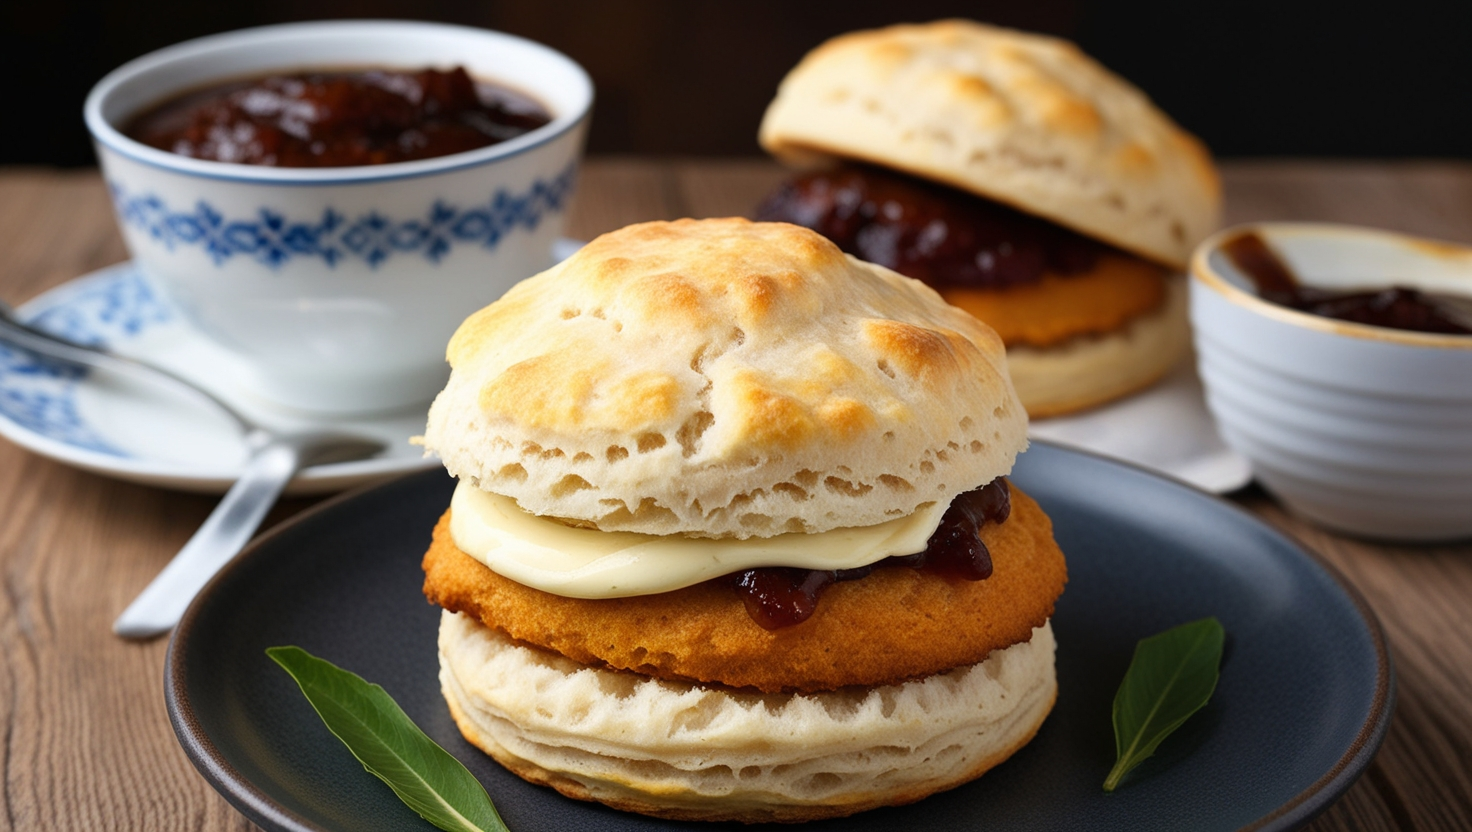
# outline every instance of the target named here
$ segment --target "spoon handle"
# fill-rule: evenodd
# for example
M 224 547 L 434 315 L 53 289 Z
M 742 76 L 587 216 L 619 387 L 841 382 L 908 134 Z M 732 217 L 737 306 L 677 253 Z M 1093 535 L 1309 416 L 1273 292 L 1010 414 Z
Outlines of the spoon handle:
M 212 393 L 168 370 L 111 352 L 100 347 L 81 344 L 47 332 L 19 320 L 6 304 L 0 302 L 0 342 L 12 344 L 33 352 L 69 363 L 123 374 L 132 378 L 156 385 L 162 382 L 175 389 L 205 400 L 236 422 L 243 433 L 249 433 L 254 427 L 253 423 Z
M 190 602 L 212 577 L 244 547 L 302 462 L 302 449 L 293 441 L 276 441 L 263 446 L 249 459 L 241 476 L 190 540 L 114 622 L 113 633 L 126 638 L 149 638 L 166 633 L 177 624 Z

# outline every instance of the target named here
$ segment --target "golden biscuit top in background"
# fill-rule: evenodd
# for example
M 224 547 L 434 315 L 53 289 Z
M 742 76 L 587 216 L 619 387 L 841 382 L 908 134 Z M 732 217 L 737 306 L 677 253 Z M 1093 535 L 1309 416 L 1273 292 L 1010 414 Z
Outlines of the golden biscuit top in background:
M 1067 41 L 957 20 L 852 33 L 832 39 L 811 52 L 785 78 L 760 127 L 760 142 L 774 156 L 805 165 L 837 157 L 867 161 L 944 183 L 1013 206 L 1165 264 L 1183 268 L 1195 243 L 1216 228 L 1220 207 L 1220 184 L 1208 152 L 1198 140 L 1179 128 L 1137 89 L 1101 66 Z
M 424 441 L 453 474 L 516 500 L 524 510 L 613 530 L 715 537 L 748 537 L 876 524 L 971 489 L 1008 472 L 1025 443 L 1026 419 L 1006 372 L 1004 348 L 993 331 L 918 282 L 847 256 L 815 232 L 785 224 L 722 219 L 645 223 L 603 235 L 566 261 L 522 283 L 463 323 L 450 342 L 451 379 L 432 407 Z

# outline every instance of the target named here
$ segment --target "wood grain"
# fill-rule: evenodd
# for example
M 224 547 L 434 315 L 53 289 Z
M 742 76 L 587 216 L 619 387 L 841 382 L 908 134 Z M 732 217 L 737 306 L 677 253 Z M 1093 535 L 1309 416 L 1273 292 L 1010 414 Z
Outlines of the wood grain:
M 213 499 L 123 483 L 72 469 L 0 442 L 0 830 L 244 830 L 253 828 L 204 782 L 180 751 L 165 716 L 161 682 L 165 643 L 127 643 L 110 636 L 109 623 L 207 515 Z M 1318 832 L 1472 830 L 1472 545 L 1409 547 L 1378 545 L 1331 535 L 1295 519 L 1259 490 L 1250 489 L 1234 498 L 1336 566 L 1365 596 L 1384 624 L 1399 675 L 1398 709 L 1384 747 L 1367 774 L 1309 828 Z M 1378 163 L 1268 161 L 1225 164 L 1228 223 L 1260 218 L 1350 221 L 1472 243 L 1472 166 L 1449 163 Z M 88 271 L 126 258 L 103 187 L 95 172 L 0 170 L 0 299 L 15 304 Z M 747 214 L 783 173 L 766 160 L 700 161 L 612 158 L 591 160 L 584 168 L 569 232 L 584 239 L 631 222 L 658 218 Z M 272 513 L 278 521 L 313 502 L 292 499 Z

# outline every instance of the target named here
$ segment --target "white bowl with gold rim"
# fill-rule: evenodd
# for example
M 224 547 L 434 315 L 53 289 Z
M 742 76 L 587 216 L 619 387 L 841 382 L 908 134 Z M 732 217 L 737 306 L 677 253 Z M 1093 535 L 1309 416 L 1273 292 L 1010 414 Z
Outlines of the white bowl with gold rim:
M 1230 228 L 1204 241 L 1193 255 L 1190 306 L 1197 358 L 1210 409 L 1227 444 L 1250 461 L 1256 478 L 1294 512 L 1327 527 L 1357 535 L 1398 540 L 1444 540 L 1472 536 L 1472 336 L 1413 332 L 1330 319 L 1271 303 L 1259 297 L 1254 282 L 1223 253 L 1223 243 L 1249 231 L 1258 234 L 1306 287 L 1349 290 L 1399 285 L 1472 300 L 1472 248 L 1377 230 L 1329 224 L 1267 223 Z

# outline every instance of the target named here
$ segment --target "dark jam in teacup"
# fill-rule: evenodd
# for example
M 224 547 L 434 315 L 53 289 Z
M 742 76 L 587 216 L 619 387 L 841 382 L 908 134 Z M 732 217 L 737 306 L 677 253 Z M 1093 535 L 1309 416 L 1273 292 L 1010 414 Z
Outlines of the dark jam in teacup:
M 1328 290 L 1301 285 L 1291 270 L 1259 235 L 1248 232 L 1234 237 L 1223 244 L 1222 251 L 1239 270 L 1252 280 L 1263 299 L 1293 309 L 1329 318 L 1395 329 L 1444 334 L 1472 334 L 1468 319 L 1471 303 L 1403 286 L 1347 291 Z
M 412 70 L 311 71 L 232 81 L 176 96 L 136 116 L 122 130 L 128 136 L 152 147 L 188 157 L 240 164 L 287 167 L 334 167 L 384 164 L 433 158 L 495 145 L 546 125 L 553 117 L 540 103 L 511 89 L 471 78 L 462 66 L 445 71 L 432 69 Z

